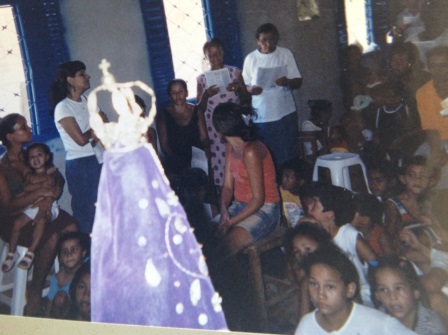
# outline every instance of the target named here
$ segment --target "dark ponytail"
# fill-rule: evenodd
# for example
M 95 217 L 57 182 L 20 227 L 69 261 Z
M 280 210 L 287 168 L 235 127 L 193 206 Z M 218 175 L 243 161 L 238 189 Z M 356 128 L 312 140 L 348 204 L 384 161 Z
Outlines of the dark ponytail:
M 61 101 L 67 97 L 70 88 L 67 79 L 69 77 L 74 77 L 78 71 L 86 70 L 86 67 L 84 63 L 80 61 L 68 61 L 70 62 L 63 63 L 59 65 L 57 70 L 56 77 L 52 85 L 51 85 L 49 94 L 50 100 L 50 104 L 52 107 L 51 115 L 52 113 L 53 115 L 55 106 Z
M 256 116 L 254 109 L 249 105 L 245 105 L 241 106 L 232 102 L 226 102 L 218 105 L 215 109 L 213 115 L 213 124 L 217 132 L 225 136 L 232 136 L 239 137 L 244 141 L 256 141 L 256 129 L 252 122 L 252 117 Z

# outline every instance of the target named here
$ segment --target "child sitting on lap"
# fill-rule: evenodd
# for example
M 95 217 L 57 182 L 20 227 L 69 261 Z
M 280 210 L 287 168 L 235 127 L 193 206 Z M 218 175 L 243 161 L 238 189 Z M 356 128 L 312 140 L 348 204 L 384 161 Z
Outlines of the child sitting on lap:
M 35 222 L 34 220 L 40 208 L 30 206 L 21 213 L 14 223 L 9 243 L 9 251 L 5 260 L 2 265 L 2 271 L 7 272 L 11 270 L 19 256 L 16 249 L 22 229 L 32 223 L 35 225 L 32 244 L 29 247 L 25 255 L 17 266 L 26 270 L 30 268 L 33 262 L 35 250 L 39 244 L 44 231 L 46 222 L 41 220 Z M 56 169 L 53 165 L 52 154 L 48 146 L 42 143 L 34 143 L 27 147 L 24 153 L 25 159 L 31 169 L 31 171 L 25 175 L 25 183 L 24 192 L 31 192 L 41 187 L 56 187 L 56 177 L 55 173 Z M 56 219 L 59 214 L 59 206 L 55 200 L 51 207 L 52 221 Z M 42 200 L 38 199 L 36 203 Z
M 89 248 L 89 244 L 88 237 L 81 233 L 77 232 L 71 232 L 62 236 L 59 241 L 58 250 L 58 256 L 60 267 L 60 271 L 51 277 L 50 288 L 47 298 L 48 299 L 45 310 L 46 317 L 57 318 L 65 318 L 70 310 L 69 287 L 78 269 L 80 268 L 88 254 Z

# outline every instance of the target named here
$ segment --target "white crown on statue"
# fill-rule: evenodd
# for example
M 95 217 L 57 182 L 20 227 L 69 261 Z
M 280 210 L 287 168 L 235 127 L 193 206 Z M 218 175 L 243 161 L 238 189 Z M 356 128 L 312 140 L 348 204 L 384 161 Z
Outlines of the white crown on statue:
M 106 149 L 124 149 L 131 150 L 147 142 L 145 135 L 149 127 L 152 123 L 156 114 L 156 100 L 154 92 L 149 86 L 142 82 L 138 81 L 123 83 L 116 83 L 114 77 L 109 71 L 110 64 L 106 59 L 102 59 L 99 68 L 103 71 L 102 84 L 93 90 L 88 97 L 88 107 L 90 114 L 90 124 L 96 135 L 99 138 Z M 118 122 L 112 122 L 104 123 L 97 112 L 97 91 L 110 91 L 113 105 L 118 114 Z M 131 87 L 137 87 L 147 93 L 151 96 L 151 107 L 147 117 L 141 117 L 142 109 L 135 101 L 134 93 Z

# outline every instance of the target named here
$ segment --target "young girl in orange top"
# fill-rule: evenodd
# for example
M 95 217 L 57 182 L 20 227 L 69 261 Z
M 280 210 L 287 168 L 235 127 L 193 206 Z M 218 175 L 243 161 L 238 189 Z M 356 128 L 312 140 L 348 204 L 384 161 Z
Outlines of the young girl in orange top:
M 222 190 L 220 210 L 221 216 L 218 231 L 219 236 L 223 237 L 228 254 L 234 254 L 254 241 L 266 236 L 278 227 L 280 216 L 280 199 L 277 187 L 274 164 L 270 153 L 266 146 L 255 138 L 255 129 L 251 122 L 251 117 L 255 114 L 251 106 L 240 106 L 231 102 L 218 105 L 213 113 L 213 123 L 220 136 L 224 137 L 227 143 L 226 150 L 226 160 L 224 182 Z

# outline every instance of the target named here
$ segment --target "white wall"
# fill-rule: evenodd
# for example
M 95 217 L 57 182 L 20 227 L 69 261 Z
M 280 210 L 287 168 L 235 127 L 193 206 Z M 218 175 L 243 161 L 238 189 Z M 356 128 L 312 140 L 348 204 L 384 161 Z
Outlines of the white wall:
M 340 68 L 338 56 L 336 25 L 336 1 L 318 1 L 320 12 L 320 18 L 307 21 L 299 21 L 296 14 L 296 0 L 237 0 L 243 55 L 246 55 L 257 47 L 255 36 L 255 31 L 261 24 L 270 22 L 277 26 L 280 34 L 279 45 L 290 49 L 293 53 L 303 78 L 303 83 L 300 89 L 294 91 L 295 100 L 299 113 L 299 126 L 305 120 L 309 118 L 309 109 L 306 102 L 310 99 L 329 99 L 333 104 L 333 112 L 332 123 L 338 123 L 340 115 L 343 113 L 342 94 L 340 87 Z
M 61 10 L 69 52 L 71 60 L 81 60 L 87 65 L 87 73 L 91 75 L 91 87 L 94 88 L 101 84 L 102 74 L 98 66 L 102 59 L 106 58 L 111 64 L 109 71 L 114 75 L 117 82 L 124 82 L 140 80 L 152 87 L 145 33 L 138 0 L 60 0 Z M 47 143 L 54 154 L 54 163 L 65 176 L 65 153 L 61 140 L 57 138 Z M 109 95 L 105 93 L 99 96 L 98 103 L 100 107 L 108 116 L 112 120 L 116 120 L 117 116 L 111 105 Z M 59 201 L 60 207 L 71 213 L 71 198 L 66 185 L 62 197 Z M 151 100 L 146 96 L 141 94 L 149 108 Z
M 152 87 L 146 41 L 139 0 L 61 0 L 61 9 L 64 25 L 66 29 L 66 38 L 71 59 L 77 59 L 83 61 L 87 67 L 87 73 L 91 75 L 91 88 L 97 87 L 100 83 L 102 74 L 98 67 L 102 59 L 106 58 L 111 64 L 109 71 L 114 75 L 117 82 L 125 82 L 139 80 Z M 116 120 L 116 114 L 113 110 L 107 93 L 100 95 L 99 102 L 100 107 L 112 120 Z M 150 102 L 149 97 L 141 95 L 149 108 Z
M 327 99 L 333 102 L 334 110 L 333 122 L 336 123 L 343 111 L 339 77 L 340 70 L 338 56 L 336 26 L 336 6 L 334 1 L 319 1 L 321 18 L 309 21 L 299 22 L 296 13 L 296 0 L 237 0 L 243 55 L 247 54 L 256 47 L 254 32 L 261 23 L 271 22 L 278 26 L 281 37 L 279 44 L 288 48 L 293 52 L 304 80 L 301 90 L 295 92 L 296 101 L 300 112 L 299 117 L 300 123 L 309 117 L 309 110 L 306 103 L 308 99 Z M 138 0 L 60 0 L 63 19 L 66 29 L 66 37 L 72 59 L 80 59 L 86 63 L 88 73 L 92 75 L 91 83 L 93 88 L 99 84 L 101 75 L 98 65 L 102 58 L 107 58 L 112 65 L 110 70 L 118 81 L 140 80 L 152 86 L 144 28 Z M 99 100 L 100 106 L 113 120 L 114 114 L 106 96 Z M 149 101 L 145 100 L 149 106 Z
M 299 112 L 299 125 L 309 117 L 308 99 L 327 99 L 333 102 L 334 110 L 333 123 L 337 123 L 339 117 L 343 111 L 339 77 L 340 70 L 337 52 L 336 18 L 334 1 L 320 1 L 321 18 L 309 21 L 299 22 L 296 15 L 296 0 L 237 0 L 243 56 L 256 49 L 255 30 L 261 23 L 272 22 L 278 27 L 281 37 L 279 45 L 287 47 L 293 52 L 304 80 L 302 88 L 294 93 Z M 86 63 L 88 72 L 91 76 L 91 88 L 99 86 L 102 74 L 97 66 L 104 57 L 111 63 L 110 71 L 118 82 L 141 80 L 152 87 L 147 46 L 139 0 L 60 0 L 62 16 L 66 32 L 66 37 L 71 59 L 78 59 Z M 99 106 L 112 120 L 116 120 L 116 114 L 113 110 L 107 93 L 99 96 Z M 57 153 L 55 159 L 59 167 L 63 171 L 64 155 L 59 142 L 55 142 Z M 69 195 L 66 191 L 61 202 L 64 209 L 69 202 Z M 147 96 L 142 96 L 149 107 L 150 102 Z

